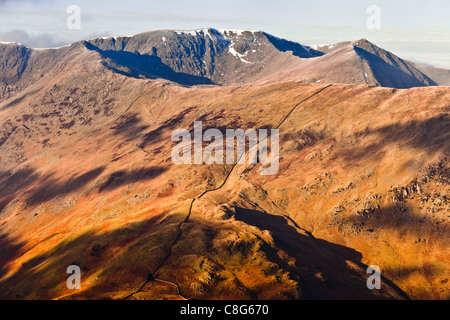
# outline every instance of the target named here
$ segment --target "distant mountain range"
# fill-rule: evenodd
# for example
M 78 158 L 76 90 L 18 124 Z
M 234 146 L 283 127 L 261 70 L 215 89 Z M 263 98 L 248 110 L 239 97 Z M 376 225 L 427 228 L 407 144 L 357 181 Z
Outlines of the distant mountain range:
M 190 31 L 156 31 L 144 33 L 129 37 L 99 38 L 80 42 L 57 49 L 32 49 L 19 44 L 0 44 L 0 97 L 7 98 L 27 85 L 36 81 L 62 63 L 71 63 L 65 58 L 81 47 L 98 54 L 94 58 L 113 71 L 132 77 L 153 79 L 160 78 L 186 85 L 209 84 L 223 85 L 236 84 L 260 84 L 284 81 L 299 81 L 324 83 L 365 84 L 385 87 L 404 88 L 427 86 L 450 85 L 450 70 L 421 66 L 402 59 L 364 39 L 327 46 L 317 47 L 310 47 L 276 37 L 261 31 L 244 31 L 205 29 Z

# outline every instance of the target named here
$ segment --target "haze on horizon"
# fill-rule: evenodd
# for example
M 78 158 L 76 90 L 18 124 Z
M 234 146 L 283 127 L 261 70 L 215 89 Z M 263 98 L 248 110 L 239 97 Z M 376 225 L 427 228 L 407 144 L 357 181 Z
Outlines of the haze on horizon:
M 169 29 L 188 30 L 212 27 L 220 29 L 262 30 L 271 34 L 308 45 L 321 44 L 328 44 L 365 38 L 405 59 L 439 67 L 450 68 L 450 22 L 448 15 L 450 4 L 449 0 L 343 0 L 339 1 L 327 0 L 307 1 L 231 0 L 224 2 L 214 2 L 203 0 L 184 1 L 180 0 L 167 1 L 157 0 L 102 1 L 72 0 L 0 0 L 0 41 L 21 43 L 36 48 L 56 47 L 69 44 L 80 40 L 104 36 L 130 35 L 153 30 Z M 66 10 L 69 5 L 78 5 L 81 10 L 81 30 L 70 30 L 65 26 L 68 15 Z M 378 5 L 381 10 L 381 29 L 368 29 L 367 24 L 367 8 L 371 5 Z

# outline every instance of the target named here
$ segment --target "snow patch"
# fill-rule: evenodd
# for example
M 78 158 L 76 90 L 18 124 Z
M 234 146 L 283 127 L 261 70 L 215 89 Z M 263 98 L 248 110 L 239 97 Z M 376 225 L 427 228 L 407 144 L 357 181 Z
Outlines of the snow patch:
M 253 34 L 260 31 L 256 30 L 244 30 L 226 29 L 217 29 L 221 34 L 225 35 L 236 34 L 236 36 L 242 36 L 244 32 L 249 32 Z
M 212 39 L 212 35 L 211 34 L 207 28 L 202 28 L 204 29 L 188 30 L 178 30 L 174 31 L 175 33 L 179 35 L 183 35 L 198 36 L 202 35 L 211 39 Z
M 238 53 L 234 48 L 235 43 L 231 43 L 231 45 L 229 47 L 229 53 L 230 53 L 234 56 L 241 60 L 243 62 L 248 64 L 252 64 L 252 62 L 250 62 L 244 59 L 247 55 L 247 53 L 243 54 Z
M 334 48 L 334 45 L 326 44 L 323 44 L 319 45 L 310 45 L 309 47 L 315 50 L 319 50 L 321 48 L 326 48 L 330 49 L 330 50 Z
M 173 32 L 177 33 L 175 34 L 182 35 L 186 35 L 197 36 L 197 35 L 199 32 L 199 30 L 178 30 Z

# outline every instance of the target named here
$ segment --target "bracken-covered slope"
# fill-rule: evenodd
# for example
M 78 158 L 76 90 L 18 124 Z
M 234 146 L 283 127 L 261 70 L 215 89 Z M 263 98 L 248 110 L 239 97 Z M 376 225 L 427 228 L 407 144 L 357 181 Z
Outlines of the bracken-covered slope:
M 449 283 L 449 126 L 450 90 L 444 87 L 430 87 L 401 90 L 361 85 L 326 85 L 287 82 L 248 86 L 184 86 L 162 79 L 130 77 L 131 65 L 124 70 L 114 67 L 115 53 L 106 47 L 93 49 L 95 42 L 70 46 L 67 55 L 45 75 L 12 98 L 0 103 L 0 299 L 212 299 L 446 299 L 450 298 Z M 202 165 L 174 165 L 171 159 L 173 130 L 181 128 L 193 130 L 193 121 L 203 121 L 204 128 L 233 129 L 280 128 L 280 170 L 276 176 L 260 176 L 261 166 Z M 66 267 L 76 264 L 82 268 L 82 290 L 72 292 L 66 288 Z M 367 268 L 378 264 L 384 278 L 381 292 L 367 290 Z

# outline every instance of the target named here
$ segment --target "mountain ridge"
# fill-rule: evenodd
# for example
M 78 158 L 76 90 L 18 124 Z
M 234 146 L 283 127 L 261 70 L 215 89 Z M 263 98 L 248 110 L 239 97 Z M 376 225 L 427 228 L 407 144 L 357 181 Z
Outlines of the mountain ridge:
M 0 62 L 4 67 L 0 71 L 0 99 L 9 98 L 50 71 L 72 51 L 81 46 L 100 54 L 102 62 L 106 67 L 129 76 L 153 79 L 160 78 L 186 85 L 210 84 L 219 85 L 250 84 L 260 84 L 283 81 L 293 81 L 371 85 L 398 88 L 444 85 L 450 83 L 448 70 L 422 67 L 400 58 L 376 46 L 365 39 L 322 47 L 310 47 L 271 35 L 262 31 L 230 30 L 219 30 L 210 28 L 187 31 L 163 30 L 146 32 L 132 36 L 96 38 L 77 42 L 71 45 L 53 49 L 32 49 L 19 44 L 0 44 Z

